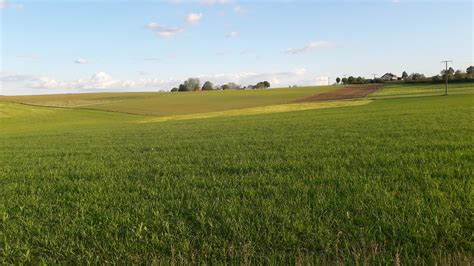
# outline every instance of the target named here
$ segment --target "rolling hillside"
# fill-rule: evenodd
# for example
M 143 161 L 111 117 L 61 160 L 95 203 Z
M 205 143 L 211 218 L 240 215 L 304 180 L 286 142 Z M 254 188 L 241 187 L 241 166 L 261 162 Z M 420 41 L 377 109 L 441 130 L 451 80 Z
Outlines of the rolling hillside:
M 164 116 L 136 115 L 77 108 L 55 108 L 0 102 L 0 263 L 58 263 L 75 264 L 108 262 L 157 263 L 210 263 L 214 262 L 257 263 L 309 263 L 326 264 L 358 262 L 372 264 L 421 263 L 470 264 L 472 260 L 472 218 L 474 214 L 473 137 L 474 90 L 459 88 L 465 92 L 447 97 L 410 94 L 415 97 L 351 100 L 294 104 L 280 105 L 214 112 L 212 116 L 193 114 L 195 108 L 183 119 L 165 119 L 179 114 Z M 400 88 L 386 89 L 384 95 L 399 94 Z M 201 93 L 172 96 L 199 97 Z M 170 113 L 155 109 L 149 109 L 162 115 Z M 321 105 L 334 105 L 329 108 L 315 108 Z M 117 103 L 128 106 L 125 100 Z M 314 108 L 300 108 L 308 104 Z
M 285 104 L 300 98 L 331 90 L 337 89 L 337 86 L 319 86 L 317 87 L 308 87 L 242 91 L 238 90 L 216 91 L 189 92 L 169 93 L 103 93 L 81 94 L 47 95 L 33 96 L 0 97 L 0 101 L 7 101 L 47 106 L 85 108 L 90 109 L 158 116 L 177 115 L 229 110 L 265 106 L 279 104 Z

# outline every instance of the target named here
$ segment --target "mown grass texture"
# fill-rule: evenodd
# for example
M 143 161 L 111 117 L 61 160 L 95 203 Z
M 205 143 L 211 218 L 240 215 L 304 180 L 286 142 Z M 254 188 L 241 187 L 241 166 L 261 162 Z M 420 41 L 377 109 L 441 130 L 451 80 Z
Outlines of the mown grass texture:
M 95 111 L 69 110 L 74 117 L 83 117 L 85 123 L 70 128 L 71 118 L 59 115 L 54 119 L 63 126 L 50 126 L 34 131 L 36 116 L 31 116 L 32 127 L 17 130 L 19 121 L 4 122 L 3 128 L 10 132 L 0 134 L 0 262 L 60 262 L 73 263 L 96 262 L 196 262 L 200 261 L 275 262 L 298 262 L 435 263 L 472 263 L 473 245 L 473 107 L 474 97 L 470 95 L 379 100 L 360 106 L 248 116 L 147 123 L 135 123 L 141 119 L 123 114 L 102 114 L 98 117 Z M 119 116 L 115 120 L 104 116 Z
M 285 88 L 258 90 L 237 90 L 215 91 L 184 92 L 168 93 L 147 92 L 137 93 L 96 93 L 74 94 L 48 95 L 22 96 L 8 96 L 0 97 L 0 101 L 6 101 L 46 106 L 67 107 L 108 111 L 128 113 L 144 115 L 163 116 L 194 114 L 208 112 L 216 112 L 239 109 L 289 103 L 297 99 L 323 92 L 340 88 L 339 86 L 315 86 L 311 87 Z

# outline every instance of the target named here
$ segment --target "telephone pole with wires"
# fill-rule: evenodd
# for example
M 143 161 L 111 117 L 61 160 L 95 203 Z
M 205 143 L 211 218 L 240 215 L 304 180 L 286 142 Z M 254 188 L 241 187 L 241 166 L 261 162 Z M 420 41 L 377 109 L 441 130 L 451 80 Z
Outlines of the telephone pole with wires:
M 445 76 L 445 94 L 443 95 L 447 96 L 448 94 L 448 73 L 449 75 L 448 70 L 448 63 L 453 62 L 450 60 L 445 60 L 440 62 L 445 63 L 445 74 L 444 72 Z

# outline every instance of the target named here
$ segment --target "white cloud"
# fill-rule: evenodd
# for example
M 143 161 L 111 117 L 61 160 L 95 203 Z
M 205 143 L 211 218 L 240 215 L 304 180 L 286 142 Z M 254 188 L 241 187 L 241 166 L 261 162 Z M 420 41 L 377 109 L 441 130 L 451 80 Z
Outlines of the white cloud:
M 74 63 L 79 64 L 88 64 L 88 60 L 80 57 L 78 58 L 75 60 L 74 59 Z
M 257 83 L 261 81 L 267 80 L 271 83 L 273 87 L 278 86 L 286 86 L 296 84 L 300 84 L 302 79 L 304 79 L 307 72 L 305 68 L 297 68 L 292 70 L 283 72 L 263 73 L 246 72 L 242 73 L 229 73 L 209 75 L 198 75 L 197 77 L 203 80 L 210 80 L 217 84 L 222 84 L 230 82 L 234 82 L 240 84 L 244 86 Z
M 48 88 L 53 89 L 63 87 L 61 86 L 67 87 L 67 85 L 66 83 L 62 83 L 54 79 L 52 79 L 48 77 L 39 77 L 31 86 L 31 87 L 36 88 Z
M 301 81 L 301 85 L 328 85 L 329 79 L 329 77 L 325 76 L 322 76 L 318 77 L 312 78 L 308 80 L 305 80 Z
M 200 2 L 207 5 L 224 4 L 229 4 L 232 2 L 229 0 L 201 0 Z
M 164 37 L 170 37 L 176 34 L 184 31 L 184 29 L 179 27 L 167 27 L 161 26 L 154 22 L 150 22 L 147 26 L 147 28 L 153 31 L 157 36 Z
M 2 72 L 2 74 L 0 77 L 0 81 L 3 82 L 19 82 L 32 81 L 36 80 L 36 77 L 32 75 L 11 74 L 6 74 L 8 73 L 3 74 Z
M 202 18 L 203 17 L 202 13 L 191 13 L 186 17 L 186 21 L 190 24 L 198 24 Z
M 215 53 L 217 54 L 215 55 L 219 56 L 223 56 L 231 53 L 228 51 L 219 51 Z
M 162 59 L 161 58 L 153 57 L 148 57 L 143 59 L 146 61 L 161 61 Z
M 148 91 L 169 90 L 183 82 L 187 77 L 163 79 L 149 77 L 151 74 L 146 77 L 131 80 L 116 79 L 104 71 L 95 73 L 88 78 L 84 78 L 73 80 L 60 80 L 52 77 L 44 76 L 22 75 L 5 73 L 0 75 L 0 80 L 4 85 L 4 89 L 2 93 L 7 95 L 24 94 L 61 93 L 88 92 L 113 91 Z M 207 80 L 211 81 L 215 84 L 224 84 L 230 82 L 234 82 L 243 86 L 252 85 L 265 80 L 269 81 L 273 87 L 285 87 L 289 85 L 327 85 L 327 77 L 319 77 L 309 74 L 305 68 L 296 68 L 288 71 L 259 73 L 253 72 L 213 74 L 190 75 L 200 78 L 202 82 Z
M 226 35 L 228 39 L 229 38 L 235 38 L 238 34 L 238 32 L 233 31 L 231 32 Z
M 16 58 L 22 59 L 35 60 L 39 58 L 41 56 L 34 54 L 20 54 L 22 55 L 17 55 Z
M 63 89 L 63 91 L 99 91 L 103 90 L 110 91 L 139 90 L 155 90 L 159 88 L 169 89 L 172 86 L 178 83 L 178 81 L 173 79 L 166 80 L 154 79 L 123 80 L 117 80 L 104 71 L 95 73 L 88 78 L 81 79 L 70 81 L 61 81 L 48 77 L 32 77 L 28 79 L 29 83 L 29 87 L 37 89 Z
M 284 52 L 291 54 L 296 54 L 301 53 L 308 52 L 315 49 L 326 49 L 335 48 L 338 46 L 334 44 L 334 43 L 326 41 L 316 41 L 318 42 L 313 42 L 303 47 L 297 48 L 289 48 Z
M 0 0 L 0 9 L 4 8 L 19 9 L 23 9 L 23 4 L 13 3 L 9 3 L 5 0 Z
M 93 74 L 90 79 L 93 83 L 101 84 L 105 84 L 111 82 L 113 79 L 110 75 L 104 72 L 100 72 Z
M 9 8 L 16 9 L 23 9 L 24 5 L 23 7 L 23 4 L 12 3 L 8 5 Z
M 306 74 L 307 70 L 304 68 L 298 68 L 293 70 L 289 73 L 293 74 L 297 76 L 301 76 L 305 74 Z
M 239 5 L 235 5 L 233 9 L 234 9 L 234 12 L 239 14 L 244 12 L 243 8 Z

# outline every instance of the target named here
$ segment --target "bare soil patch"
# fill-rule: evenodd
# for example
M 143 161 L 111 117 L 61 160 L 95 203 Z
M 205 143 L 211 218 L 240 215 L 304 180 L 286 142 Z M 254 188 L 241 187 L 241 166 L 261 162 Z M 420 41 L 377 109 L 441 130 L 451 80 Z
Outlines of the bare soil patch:
M 321 101 L 334 100 L 345 99 L 362 98 L 377 90 L 382 87 L 381 85 L 367 84 L 362 85 L 352 85 L 352 86 L 339 89 L 333 91 L 325 92 L 311 96 L 295 100 L 295 102 L 300 102 Z

